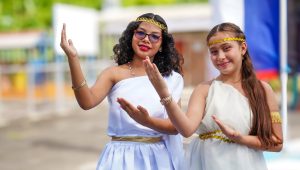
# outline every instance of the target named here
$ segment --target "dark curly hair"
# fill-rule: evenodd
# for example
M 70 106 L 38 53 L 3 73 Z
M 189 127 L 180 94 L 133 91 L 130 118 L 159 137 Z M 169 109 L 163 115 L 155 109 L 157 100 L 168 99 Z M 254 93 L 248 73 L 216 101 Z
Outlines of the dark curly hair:
M 138 17 L 138 18 L 142 17 L 152 19 L 164 25 L 167 29 L 162 30 L 162 51 L 157 52 L 153 59 L 153 63 L 155 63 L 158 68 L 160 72 L 163 76 L 169 76 L 173 70 L 181 74 L 182 74 L 182 69 L 181 65 L 183 64 L 183 59 L 176 49 L 175 46 L 174 40 L 172 35 L 168 33 L 167 24 L 161 16 L 151 13 L 147 13 Z M 127 63 L 133 60 L 134 52 L 132 46 L 132 39 L 134 32 L 138 27 L 142 21 L 131 21 L 119 39 L 119 43 L 113 47 L 114 57 L 115 62 L 120 65 Z

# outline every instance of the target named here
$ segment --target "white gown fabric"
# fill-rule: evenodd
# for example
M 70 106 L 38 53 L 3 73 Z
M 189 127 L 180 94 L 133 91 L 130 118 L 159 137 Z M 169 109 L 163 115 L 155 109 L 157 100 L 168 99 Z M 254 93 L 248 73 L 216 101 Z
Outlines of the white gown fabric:
M 136 106 L 140 105 L 147 109 L 148 112 L 151 117 L 163 118 L 167 118 L 167 114 L 165 108 L 161 105 L 159 96 L 152 85 L 147 76 L 141 76 L 122 80 L 113 86 L 108 96 L 108 100 L 110 105 L 109 110 L 109 119 L 107 132 L 109 136 L 117 136 L 119 137 L 128 136 L 156 137 L 163 136 L 163 142 L 151 143 L 134 142 L 124 141 L 110 141 L 103 150 L 97 165 L 97 170 L 177 170 L 181 161 L 182 161 L 184 153 L 182 143 L 182 135 L 167 135 L 153 130 L 141 125 L 132 119 L 120 106 L 116 98 L 121 97 L 127 100 L 132 104 Z M 176 72 L 172 72 L 172 75 L 165 77 L 169 90 L 172 94 L 173 100 L 179 101 L 183 88 L 183 79 L 181 75 Z
M 206 102 L 205 115 L 200 125 L 197 130 L 197 137 L 194 138 L 189 145 L 185 154 L 185 169 L 190 170 L 263 170 L 267 169 L 262 151 L 252 149 L 246 146 L 227 142 L 220 139 L 220 137 L 214 137 L 203 140 L 199 138 L 199 134 L 203 134 L 219 130 L 218 125 L 213 120 L 211 116 L 214 114 L 224 123 L 231 126 L 242 134 L 247 135 L 250 131 L 252 115 L 251 109 L 248 103 L 248 99 L 232 86 L 224 83 L 220 81 L 214 80 L 210 86 Z M 228 139 L 225 135 L 219 132 L 214 136 L 220 136 L 224 139 Z

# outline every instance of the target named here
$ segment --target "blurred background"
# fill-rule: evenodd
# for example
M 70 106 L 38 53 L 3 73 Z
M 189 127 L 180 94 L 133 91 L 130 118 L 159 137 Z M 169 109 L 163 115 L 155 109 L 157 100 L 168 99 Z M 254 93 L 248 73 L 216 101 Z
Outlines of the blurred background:
M 79 53 L 82 67 L 89 86 L 94 83 L 99 73 L 105 68 L 114 64 L 112 48 L 129 22 L 134 20 L 143 13 L 150 12 L 161 15 L 166 21 L 169 28 L 169 32 L 173 34 L 177 48 L 184 58 L 184 75 L 185 87 L 182 98 L 184 110 L 192 90 L 196 85 L 202 81 L 208 80 L 216 76 L 216 71 L 211 65 L 206 44 L 206 35 L 213 26 L 221 22 L 227 21 L 236 23 L 245 31 L 250 52 L 258 77 L 268 82 L 273 88 L 276 93 L 281 106 L 285 126 L 284 130 L 287 143 L 285 148 L 281 153 L 275 154 L 266 153 L 269 169 L 300 169 L 300 123 L 299 79 L 300 61 L 300 2 L 296 0 L 252 0 L 246 1 L 238 0 L 87 0 L 0 0 L 0 169 L 6 170 L 49 169 L 61 170 L 76 169 L 95 169 L 98 157 L 105 144 L 109 139 L 106 135 L 107 115 L 107 100 L 97 107 L 88 111 L 82 111 L 79 107 L 73 94 L 69 70 L 66 58 L 59 46 L 62 23 L 67 23 L 67 36 L 72 39 Z

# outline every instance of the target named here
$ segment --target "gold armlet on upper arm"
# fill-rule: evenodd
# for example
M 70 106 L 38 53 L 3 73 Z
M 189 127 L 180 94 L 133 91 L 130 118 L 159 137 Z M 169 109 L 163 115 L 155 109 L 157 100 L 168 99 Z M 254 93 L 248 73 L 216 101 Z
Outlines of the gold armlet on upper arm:
M 272 123 L 282 123 L 281 117 L 279 112 L 271 112 L 271 117 Z

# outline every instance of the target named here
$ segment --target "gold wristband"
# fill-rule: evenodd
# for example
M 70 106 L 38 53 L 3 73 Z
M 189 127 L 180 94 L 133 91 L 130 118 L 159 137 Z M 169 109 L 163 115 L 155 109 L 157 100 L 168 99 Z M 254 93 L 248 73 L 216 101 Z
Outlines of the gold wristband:
M 81 88 L 86 85 L 86 80 L 84 79 L 82 83 L 77 87 L 72 86 L 72 89 L 75 91 L 77 91 Z
M 164 104 L 164 106 L 172 102 L 172 95 L 170 95 L 168 96 L 163 98 L 162 97 L 160 101 L 163 106 Z

